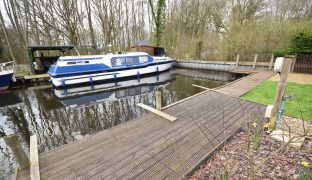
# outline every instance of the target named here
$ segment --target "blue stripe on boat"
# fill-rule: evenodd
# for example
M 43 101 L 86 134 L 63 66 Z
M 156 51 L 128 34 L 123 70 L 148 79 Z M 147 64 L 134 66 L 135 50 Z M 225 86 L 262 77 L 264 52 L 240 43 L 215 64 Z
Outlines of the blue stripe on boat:
M 0 88 L 3 87 L 9 86 L 10 83 L 13 75 L 13 73 L 8 74 L 0 75 Z
M 85 65 L 81 65 L 77 66 L 78 65 L 68 66 L 59 66 L 51 65 L 49 70 L 48 73 L 53 76 L 57 75 L 68 74 L 74 74 L 87 72 L 104 71 L 110 69 L 110 67 L 103 64 L 89 64 Z

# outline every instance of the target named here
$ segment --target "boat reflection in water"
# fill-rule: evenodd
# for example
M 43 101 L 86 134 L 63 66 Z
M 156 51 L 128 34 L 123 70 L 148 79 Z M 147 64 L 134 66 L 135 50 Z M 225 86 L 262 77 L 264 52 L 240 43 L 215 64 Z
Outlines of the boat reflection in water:
M 156 76 L 148 76 L 138 79 L 130 79 L 122 81 L 112 82 L 94 85 L 89 85 L 81 87 L 75 87 L 63 89 L 53 89 L 55 95 L 61 102 L 64 106 L 68 107 L 85 106 L 106 101 L 112 101 L 123 98 L 128 97 L 149 93 L 153 91 L 157 88 L 161 88 L 167 84 L 167 86 L 169 81 L 173 80 L 173 76 L 172 76 L 171 72 L 167 71 L 159 74 Z
M 165 106 L 200 92 L 204 90 L 191 85 L 194 84 L 210 88 L 218 87 L 226 83 L 222 81 L 215 81 L 210 79 L 221 79 L 217 76 L 227 76 L 227 74 L 218 74 L 212 75 L 203 71 L 197 71 L 179 70 L 177 69 L 170 72 L 165 72 L 152 76 L 141 77 L 139 82 L 137 79 L 130 79 L 123 81 L 117 81 L 117 83 L 99 84 L 93 86 L 77 87 L 73 87 L 65 90 L 61 89 L 53 89 L 49 86 L 34 87 L 25 89 L 11 90 L 9 94 L 17 97 L 15 102 L 11 101 L 0 108 L 0 134 L 9 134 L 11 131 L 18 135 L 25 149 L 29 148 L 29 138 L 31 134 L 36 134 L 38 139 L 38 148 L 39 152 L 44 152 L 83 138 L 89 135 L 145 115 L 149 112 L 137 106 L 138 103 L 143 103 L 155 108 L 155 90 L 158 89 L 162 92 L 162 105 Z M 9 180 L 15 169 L 15 163 L 14 158 L 9 149 L 0 137 L 0 179 L 5 175 Z M 0 99 L 3 103 L 10 96 L 5 93 Z

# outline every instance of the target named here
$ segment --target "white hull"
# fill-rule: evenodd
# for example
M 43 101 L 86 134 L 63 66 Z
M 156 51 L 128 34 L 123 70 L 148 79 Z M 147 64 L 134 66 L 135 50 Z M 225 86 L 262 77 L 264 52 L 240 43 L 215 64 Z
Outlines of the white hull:
M 170 72 L 163 72 L 165 73 L 161 73 L 157 76 L 143 77 L 143 78 L 139 80 L 135 79 L 130 79 L 130 80 L 114 82 L 104 83 L 99 84 L 91 86 L 90 85 L 86 86 L 82 86 L 63 89 L 64 88 L 58 89 L 54 89 L 54 94 L 60 99 L 64 98 L 80 96 L 87 95 L 92 93 L 105 92 L 103 91 L 117 90 L 119 89 L 133 87 L 146 85 L 150 85 L 158 83 L 164 83 L 164 82 L 172 80 L 172 76 Z
M 140 75 L 143 75 L 152 73 L 165 71 L 171 68 L 171 66 L 172 62 L 168 62 L 168 63 L 152 65 L 146 67 L 133 69 L 124 70 L 113 72 L 99 73 L 84 75 L 65 77 L 57 78 L 51 77 L 52 84 L 56 87 L 64 86 L 63 85 L 64 82 L 65 86 L 70 85 L 85 83 L 87 83 L 93 81 L 93 82 L 105 80 L 113 80 L 116 78 L 122 78 Z

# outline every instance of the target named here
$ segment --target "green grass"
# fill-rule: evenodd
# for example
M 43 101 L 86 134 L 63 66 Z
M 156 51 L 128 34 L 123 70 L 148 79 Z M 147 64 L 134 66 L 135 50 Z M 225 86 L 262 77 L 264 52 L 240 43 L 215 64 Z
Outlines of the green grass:
M 307 120 L 312 121 L 312 85 L 310 84 L 299 84 L 290 82 L 288 83 L 287 84 L 286 89 L 285 96 L 289 96 L 291 95 L 293 96 L 292 100 L 288 99 L 286 100 L 284 109 L 283 110 L 283 114 L 293 117 L 299 118 L 301 119 L 302 118 L 298 102 L 300 103 L 301 109 L 303 113 L 303 119 Z M 273 105 L 276 92 L 276 90 L 278 82 L 274 81 L 266 81 L 241 97 L 244 99 L 249 100 L 257 102 L 268 105 L 271 104 Z

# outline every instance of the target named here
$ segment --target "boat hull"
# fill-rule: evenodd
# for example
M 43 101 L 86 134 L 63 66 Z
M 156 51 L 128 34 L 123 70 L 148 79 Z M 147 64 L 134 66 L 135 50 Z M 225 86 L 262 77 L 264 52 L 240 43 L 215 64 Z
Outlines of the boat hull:
M 0 75 L 0 90 L 4 90 L 8 89 L 9 86 L 13 76 L 13 70 L 11 71 L 1 72 Z
M 139 76 L 143 75 L 148 74 L 165 71 L 171 68 L 172 66 L 172 61 L 168 61 L 168 62 L 160 64 L 152 64 L 148 66 L 139 68 L 129 69 L 117 71 L 113 72 L 114 71 L 100 73 L 96 73 L 85 75 L 75 75 L 67 77 L 61 77 L 59 78 L 51 77 L 52 84 L 56 87 L 62 87 L 78 84 L 86 83 L 90 83 L 92 84 L 97 81 L 114 80 L 135 76 Z

